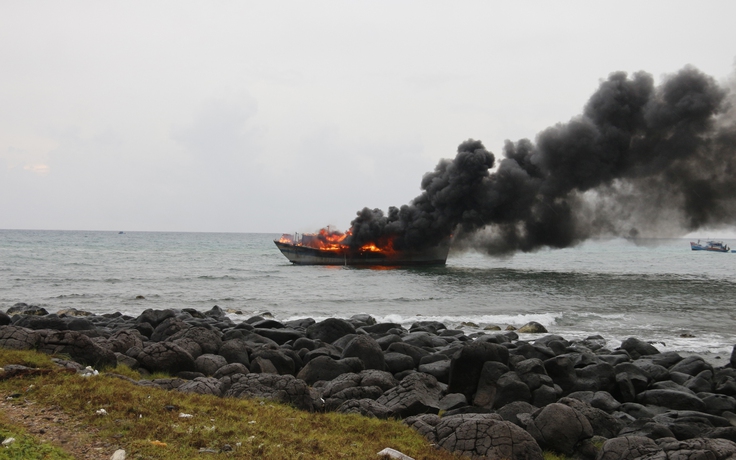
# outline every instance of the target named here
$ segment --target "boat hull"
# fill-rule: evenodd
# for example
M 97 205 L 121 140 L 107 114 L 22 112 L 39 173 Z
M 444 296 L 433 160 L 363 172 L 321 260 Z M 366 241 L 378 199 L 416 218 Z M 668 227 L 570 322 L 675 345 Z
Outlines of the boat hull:
M 439 246 L 420 251 L 398 251 L 390 255 L 375 252 L 365 251 L 364 252 L 347 250 L 330 251 L 275 241 L 274 242 L 285 257 L 295 265 L 332 265 L 355 266 L 412 266 L 445 265 L 449 249 L 449 244 Z
M 713 243 L 715 242 L 709 242 L 705 244 L 696 243 L 694 242 L 690 242 L 692 251 L 698 251 L 721 252 L 726 253 L 731 252 L 729 247 L 724 245 L 719 242 Z

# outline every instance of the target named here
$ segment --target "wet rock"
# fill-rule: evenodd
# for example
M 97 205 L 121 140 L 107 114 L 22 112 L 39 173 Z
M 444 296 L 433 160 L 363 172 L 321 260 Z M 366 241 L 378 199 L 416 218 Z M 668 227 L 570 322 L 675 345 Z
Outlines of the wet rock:
M 516 372 L 510 371 L 500 376 L 496 383 L 496 393 L 493 405 L 494 408 L 500 408 L 511 402 L 518 401 L 524 401 L 529 402 L 533 399 L 529 388 L 519 377 Z
M 193 327 L 175 317 L 170 317 L 161 322 L 158 326 L 155 327 L 153 332 L 151 335 L 151 341 L 158 342 L 164 341 L 175 334 L 181 331 Z
M 446 359 L 441 361 L 437 361 L 425 364 L 421 364 L 418 368 L 419 372 L 425 373 L 433 376 L 439 381 L 446 384 L 449 383 L 449 378 L 451 363 L 451 359 Z
M 702 372 L 707 370 L 708 371 L 713 372 L 713 367 L 709 364 L 700 356 L 690 356 L 680 361 L 676 364 L 669 368 L 670 373 L 678 372 L 692 376 L 696 376 Z
M 420 364 L 421 358 L 430 354 L 428 351 L 416 346 L 407 343 L 403 342 L 392 343 L 388 346 L 387 351 L 392 352 L 401 353 L 411 357 L 414 361 L 414 368 L 417 368 Z
M 511 422 L 518 426 L 524 428 L 526 425 L 521 422 L 518 415 L 525 414 L 529 415 L 538 410 L 538 408 L 527 402 L 521 401 L 516 401 L 505 405 L 496 411 L 503 419 Z
M 251 367 L 251 371 L 258 372 L 253 368 L 253 364 L 259 359 L 270 361 L 276 369 L 278 374 L 283 375 L 295 375 L 297 370 L 297 365 L 292 357 L 288 355 L 286 350 L 280 349 L 260 348 L 255 350 L 251 354 L 251 358 L 252 362 Z
M 48 314 L 43 316 L 29 315 L 21 315 L 14 321 L 13 326 L 22 327 L 35 330 L 44 330 L 44 329 L 60 331 L 69 329 L 66 321 L 55 314 Z
M 445 411 L 456 409 L 460 407 L 467 406 L 468 404 L 467 398 L 463 394 L 459 393 L 451 393 L 446 395 L 440 399 L 439 404 L 440 410 Z
M 288 328 L 280 328 L 282 329 L 272 328 L 270 329 L 266 328 L 255 327 L 254 332 L 262 336 L 272 340 L 277 344 L 282 345 L 290 341 L 294 341 L 300 338 L 305 337 L 305 333 Z
M 593 436 L 593 430 L 587 418 L 579 412 L 571 407 L 563 404 L 553 403 L 543 408 L 533 416 L 531 423 L 527 425 L 527 430 L 542 448 L 568 455 L 573 453 L 578 442 Z
M 544 326 L 537 322 L 532 321 L 520 327 L 516 332 L 523 333 L 547 333 L 548 331 Z
M 488 361 L 484 363 L 478 383 L 477 389 L 473 399 L 473 405 L 489 409 L 493 408 L 498 389 L 496 384 L 501 376 L 509 372 L 509 368 L 503 363 L 492 361 Z
M 610 438 L 614 437 L 624 428 L 625 424 L 622 420 L 600 409 L 594 407 L 587 403 L 571 397 L 566 397 L 557 401 L 574 409 L 585 417 L 590 424 L 594 435 Z
M 3 326 L 8 325 L 12 323 L 12 318 L 4 312 L 0 311 L 0 326 Z
M 653 355 L 659 354 L 659 350 L 658 350 L 652 345 L 648 343 L 633 337 L 630 337 L 623 341 L 620 347 L 621 349 L 626 350 L 632 359 L 637 359 L 642 356 Z

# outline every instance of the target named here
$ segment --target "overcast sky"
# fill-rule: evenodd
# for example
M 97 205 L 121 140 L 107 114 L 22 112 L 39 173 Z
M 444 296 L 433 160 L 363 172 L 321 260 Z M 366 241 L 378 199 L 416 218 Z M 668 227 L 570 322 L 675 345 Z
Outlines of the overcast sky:
M 505 139 L 533 138 L 543 128 L 577 115 L 602 78 L 614 71 L 648 71 L 658 80 L 690 63 L 721 82 L 733 75 L 736 52 L 736 1 L 501 2 L 355 1 L 163 2 L 4 1 L 0 2 L 0 228 L 32 229 L 263 232 L 310 231 L 330 223 L 344 230 L 360 208 L 405 204 L 419 193 L 420 178 L 442 158 L 453 158 L 458 144 L 469 138 L 480 139 L 497 156 Z

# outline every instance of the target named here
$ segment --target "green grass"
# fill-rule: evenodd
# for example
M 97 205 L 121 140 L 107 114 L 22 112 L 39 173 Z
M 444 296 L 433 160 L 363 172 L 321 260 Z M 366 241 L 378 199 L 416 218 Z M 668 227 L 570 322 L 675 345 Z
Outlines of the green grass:
M 74 460 L 74 457 L 67 454 L 63 451 L 49 444 L 41 442 L 29 434 L 22 428 L 13 424 L 0 412 L 0 442 L 10 437 L 16 440 L 5 447 L 0 447 L 0 459 L 16 460 L 39 460 L 43 459 L 54 460 Z
M 231 452 L 207 454 L 207 458 L 319 459 L 376 459 L 376 453 L 386 447 L 394 448 L 416 459 L 439 460 L 457 458 L 447 452 L 435 449 L 419 434 L 395 420 L 383 421 L 359 416 L 330 413 L 307 413 L 278 403 L 248 399 L 220 398 L 204 395 L 195 395 L 138 386 L 105 373 L 95 377 L 81 377 L 74 374 L 56 372 L 44 375 L 0 381 L 0 398 L 16 392 L 23 392 L 24 398 L 41 406 L 57 406 L 83 424 L 96 429 L 101 439 L 126 450 L 129 459 L 173 459 L 201 458 L 200 448 L 220 450 L 226 444 L 232 448 Z M 0 367 L 6 364 L 39 363 L 47 368 L 54 366 L 46 356 L 30 351 L 19 352 L 0 349 Z M 126 368 L 119 367 L 109 370 L 139 380 L 137 373 Z M 180 413 L 192 414 L 192 418 L 180 418 Z M 95 414 L 100 409 L 105 409 L 107 415 Z M 176 410 L 166 410 L 165 406 L 176 406 Z

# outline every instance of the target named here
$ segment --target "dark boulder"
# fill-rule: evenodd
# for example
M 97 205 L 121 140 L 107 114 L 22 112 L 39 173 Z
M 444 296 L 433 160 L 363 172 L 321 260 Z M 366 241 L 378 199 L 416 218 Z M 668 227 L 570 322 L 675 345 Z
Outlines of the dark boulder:
M 395 352 L 404 354 L 411 357 L 414 361 L 414 368 L 418 367 L 420 363 L 421 358 L 430 354 L 428 351 L 416 346 L 406 343 L 402 341 L 402 342 L 391 343 L 386 350 L 389 352 Z
M 446 384 L 449 383 L 449 378 L 451 363 L 451 359 L 447 359 L 440 361 L 435 361 L 430 363 L 424 364 L 420 364 L 417 371 L 424 373 L 434 376 L 438 381 Z
M 541 409 L 538 413 L 534 414 L 532 420 L 527 426 L 527 430 L 543 449 L 549 449 L 570 456 L 575 450 L 575 446 L 582 440 L 593 436 L 593 430 L 587 418 L 579 412 L 571 407 L 560 403 L 553 403 Z
M 705 405 L 701 399 L 689 393 L 674 390 L 660 389 L 652 389 L 640 393 L 637 397 L 637 402 L 646 405 L 652 405 L 664 407 L 675 410 L 686 410 L 705 411 Z
M 51 330 L 61 331 L 69 329 L 66 321 L 55 314 L 48 314 L 43 316 L 27 315 L 22 315 L 12 324 L 17 327 L 22 327 L 35 330 L 42 330 L 46 329 Z
M 249 370 L 246 366 L 240 363 L 234 363 L 230 364 L 227 364 L 219 368 L 212 376 L 217 379 L 221 379 L 225 377 L 237 374 L 248 374 Z
M 296 365 L 292 357 L 287 354 L 285 350 L 279 349 L 260 348 L 255 350 L 251 354 L 251 359 L 253 364 L 258 358 L 270 361 L 276 369 L 278 374 L 283 375 L 295 375 L 297 370 Z M 256 369 L 251 366 L 252 371 L 257 372 Z
M 220 397 L 224 392 L 224 386 L 218 379 L 210 377 L 198 377 L 183 384 L 178 387 L 177 391 L 185 393 L 191 393 L 212 395 Z
M 264 328 L 256 327 L 253 331 L 257 334 L 272 340 L 278 344 L 282 345 L 290 341 L 294 341 L 299 339 L 305 337 L 305 333 L 289 328 Z
M 384 355 L 384 361 L 387 370 L 393 374 L 395 374 L 415 368 L 415 364 L 412 357 L 402 353 L 394 352 L 386 352 Z
M 475 458 L 527 460 L 543 460 L 542 450 L 529 433 L 510 422 L 502 420 L 497 414 L 466 414 L 464 415 L 446 416 L 441 419 L 435 428 L 435 437 L 439 446 L 457 455 Z
M 511 422 L 520 427 L 526 427 L 519 419 L 519 415 L 524 414 L 531 414 L 539 409 L 528 402 L 520 401 L 516 401 L 505 405 L 497 410 L 496 411 L 503 419 Z
M 147 309 L 134 321 L 138 324 L 143 323 L 147 323 L 151 325 L 155 329 L 160 323 L 169 318 L 172 318 L 176 316 L 176 314 L 173 310 L 169 309 L 163 310 L 159 310 Z
M 38 332 L 30 329 L 10 325 L 6 326 L 0 326 L 0 347 L 9 349 L 20 350 L 27 350 L 37 348 L 41 337 Z
M 8 325 L 12 323 L 12 318 L 4 312 L 0 311 L 0 326 L 3 326 Z
M 496 394 L 494 400 L 493 407 L 497 409 L 515 401 L 521 401 L 530 402 L 532 399 L 532 395 L 528 386 L 521 380 L 516 372 L 510 371 L 500 376 L 496 383 Z
M 221 334 L 219 332 L 202 327 L 190 327 L 180 330 L 167 338 L 170 341 L 174 341 L 181 338 L 187 338 L 192 340 L 200 346 L 203 354 L 217 354 L 222 345 Z M 156 333 L 154 330 L 154 336 Z
M 622 342 L 620 348 L 627 351 L 629 355 L 632 359 L 637 359 L 643 356 L 651 355 L 655 355 L 659 354 L 659 350 L 658 350 L 652 345 L 648 343 L 633 337 L 630 337 Z
M 451 362 L 448 391 L 452 393 L 464 393 L 470 401 L 476 392 L 483 367 L 486 361 L 499 362 L 507 366 L 509 360 L 509 352 L 507 348 L 501 345 L 484 342 L 471 342 L 456 353 Z
M 152 343 L 143 348 L 136 357 L 141 366 L 151 372 L 165 372 L 171 374 L 175 374 L 182 371 L 195 371 L 194 359 L 189 353 L 177 345 L 170 342 L 159 342 Z
M 328 381 L 346 373 L 357 373 L 364 369 L 362 361 L 357 358 L 347 358 L 339 360 L 335 360 L 327 356 L 318 356 L 307 363 L 300 371 L 297 376 L 300 379 L 304 380 L 307 384 L 312 385 L 318 381 L 323 380 Z
M 384 406 L 373 399 L 367 398 L 362 399 L 353 399 L 347 400 L 338 407 L 335 411 L 339 413 L 348 414 L 359 414 L 366 417 L 372 418 L 387 419 L 390 415 L 390 411 Z
M 642 418 L 644 419 L 639 419 L 624 427 L 619 431 L 618 436 L 631 436 L 646 437 L 655 440 L 667 437 L 674 437 L 674 435 L 670 429 L 665 425 L 658 423 L 651 419 Z
M 439 401 L 441 390 L 439 383 L 435 378 L 429 375 L 421 373 L 412 373 L 406 377 L 396 386 L 385 392 L 377 401 L 387 407 L 393 415 L 403 418 L 424 413 L 439 413 Z
M 603 445 L 595 460 L 634 460 L 648 458 L 654 459 L 659 458 L 665 459 L 668 457 L 655 457 L 655 455 L 663 451 L 655 441 L 649 438 L 641 436 L 627 436 L 623 437 L 618 437 L 607 440 Z
M 670 373 L 678 372 L 692 376 L 695 376 L 706 370 L 713 372 L 713 367 L 709 364 L 700 356 L 689 356 L 680 361 L 676 364 L 669 368 Z
M 502 363 L 493 361 L 488 361 L 483 364 L 476 392 L 472 401 L 474 406 L 490 409 L 494 407 L 494 403 L 496 399 L 497 387 L 497 382 L 501 376 L 509 372 L 509 368 Z
M 321 410 L 322 404 L 316 392 L 309 387 L 304 381 L 289 375 L 261 374 L 250 373 L 246 375 L 238 375 L 239 379 L 234 379 L 229 389 L 224 396 L 246 398 L 263 398 L 291 405 L 301 410 L 312 411 Z
M 541 324 L 534 321 L 532 321 L 520 327 L 517 331 L 519 333 L 548 333 L 547 329 Z
M 622 429 L 626 426 L 622 420 L 609 414 L 602 410 L 594 407 L 587 403 L 574 398 L 566 397 L 557 401 L 574 409 L 584 416 L 590 424 L 594 435 L 610 438 L 617 436 Z
M 25 303 L 20 302 L 15 304 L 11 307 L 6 312 L 8 316 L 22 315 L 26 315 L 41 316 L 48 315 L 48 311 L 40 306 L 34 305 L 29 305 Z
M 96 344 L 88 337 L 77 331 L 39 331 L 41 338 L 38 344 L 38 350 L 50 354 L 65 354 L 70 356 L 73 360 L 85 365 L 100 367 L 111 367 L 116 366 L 117 360 L 113 352 Z
M 156 326 L 151 336 L 151 340 L 155 342 L 159 342 L 167 340 L 168 338 L 181 331 L 191 328 L 191 325 L 182 321 L 175 317 L 170 317 L 161 322 L 158 326 Z
M 195 359 L 195 371 L 200 372 L 206 376 L 213 376 L 221 368 L 228 364 L 225 358 L 221 356 L 212 354 L 203 354 Z
M 358 335 L 350 341 L 344 349 L 340 358 L 348 358 L 353 357 L 358 358 L 363 362 L 365 369 L 385 370 L 386 366 L 384 358 L 384 354 L 379 344 L 371 337 L 367 335 Z
M 326 343 L 332 343 L 346 335 L 355 333 L 355 327 L 347 321 L 336 318 L 329 318 L 311 325 L 307 329 L 307 338 L 320 340 Z
M 250 365 L 249 352 L 249 348 L 246 342 L 241 339 L 234 339 L 223 342 L 218 354 L 224 357 L 228 363 L 240 363 L 246 366 Z

